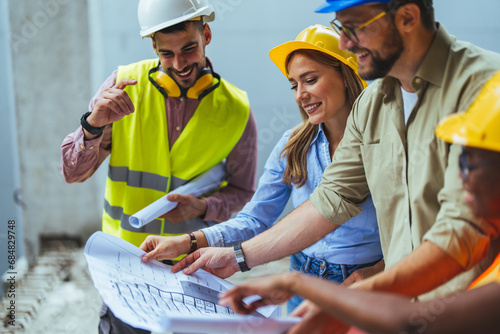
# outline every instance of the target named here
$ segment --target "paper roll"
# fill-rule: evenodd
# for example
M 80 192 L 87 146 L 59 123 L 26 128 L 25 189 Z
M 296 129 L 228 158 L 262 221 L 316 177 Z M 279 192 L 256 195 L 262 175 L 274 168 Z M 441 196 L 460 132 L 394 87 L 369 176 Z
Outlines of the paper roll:
M 225 164 L 221 162 L 205 172 L 201 174 L 189 182 L 168 193 L 173 194 L 192 195 L 196 197 L 200 196 L 212 190 L 217 189 L 226 177 Z M 129 222 L 132 227 L 139 228 L 143 226 L 164 214 L 170 211 L 176 207 L 178 203 L 169 201 L 165 195 L 128 218 Z

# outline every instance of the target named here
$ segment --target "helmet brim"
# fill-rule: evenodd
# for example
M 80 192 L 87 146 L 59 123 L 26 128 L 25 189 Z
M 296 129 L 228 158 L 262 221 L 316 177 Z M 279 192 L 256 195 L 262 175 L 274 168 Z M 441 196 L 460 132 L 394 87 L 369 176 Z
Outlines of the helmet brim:
M 326 1 L 314 11 L 317 13 L 324 13 L 337 12 L 346 9 L 370 3 L 387 3 L 392 0 L 337 0 L 333 1 Z
M 465 113 L 455 114 L 449 116 L 441 121 L 436 128 L 435 133 L 437 137 L 447 142 L 460 145 L 495 151 L 500 151 L 500 135 L 498 131 L 498 124 L 500 124 L 500 72 L 497 72 L 483 87 L 474 101 Z
M 286 62 L 289 55 L 293 52 L 297 50 L 303 49 L 308 50 L 315 50 L 329 55 L 338 60 L 346 65 L 350 68 L 359 76 L 356 64 L 356 60 L 351 58 L 347 59 L 335 53 L 325 49 L 309 43 L 301 41 L 289 41 L 271 49 L 269 52 L 269 56 L 271 59 L 284 75 L 288 78 L 289 75 L 286 66 Z M 366 82 L 362 79 L 363 86 L 366 87 Z
M 187 21 L 198 16 L 201 16 L 203 20 L 203 23 L 212 22 L 215 18 L 215 14 L 214 10 L 212 6 L 207 6 L 197 11 L 172 20 L 167 21 L 155 26 L 149 28 L 145 30 L 140 30 L 140 34 L 142 38 L 151 37 L 154 33 L 166 28 L 177 24 L 182 22 Z

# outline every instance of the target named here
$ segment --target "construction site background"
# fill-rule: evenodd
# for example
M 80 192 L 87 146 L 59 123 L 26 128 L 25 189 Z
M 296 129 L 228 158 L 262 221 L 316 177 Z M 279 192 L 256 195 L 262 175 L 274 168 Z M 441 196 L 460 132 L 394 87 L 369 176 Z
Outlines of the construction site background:
M 137 0 L 86 0 L 80 1 L 58 0 L 0 0 L 0 107 L 2 118 L 0 125 L 2 160 L 0 167 L 0 272 L 2 276 L 0 310 L 0 333 L 96 333 L 97 316 L 101 301 L 89 278 L 82 247 L 93 232 L 100 230 L 107 162 L 86 182 L 79 184 L 66 184 L 59 172 L 61 142 L 65 136 L 77 128 L 82 114 L 87 111 L 91 97 L 108 75 L 120 65 L 155 56 L 149 39 L 140 39 L 137 18 Z M 216 7 L 216 19 L 211 25 L 213 40 L 207 48 L 207 55 L 213 60 L 216 71 L 229 81 L 248 92 L 258 129 L 258 171 L 260 175 L 268 155 L 284 131 L 292 127 L 301 120 L 288 85 L 279 71 L 268 57 L 269 49 L 294 38 L 305 27 L 318 23 L 328 25 L 334 14 L 317 14 L 312 11 L 323 1 L 277 0 L 208 0 Z M 435 0 L 434 5 L 437 19 L 451 34 L 490 50 L 500 52 L 500 22 L 496 16 L 500 11 L 500 1 Z M 287 259 L 251 271 L 251 275 L 264 275 L 288 270 Z M 16 293 L 16 327 L 8 327 L 7 308 L 13 299 L 7 296 L 12 284 Z M 246 279 L 245 274 L 231 279 Z M 290 203 L 284 213 L 291 210 Z

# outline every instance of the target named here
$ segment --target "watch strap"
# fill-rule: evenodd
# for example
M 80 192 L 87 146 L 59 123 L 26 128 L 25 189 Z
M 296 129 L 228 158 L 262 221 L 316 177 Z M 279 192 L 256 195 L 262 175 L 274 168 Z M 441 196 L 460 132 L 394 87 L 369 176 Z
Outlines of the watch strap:
M 245 272 L 250 270 L 252 268 L 249 268 L 247 264 L 244 256 L 243 251 L 241 247 L 241 243 L 234 246 L 235 257 L 241 272 Z
M 89 124 L 87 121 L 88 116 L 92 113 L 89 111 L 82 115 L 81 120 L 80 118 L 80 123 L 84 129 L 93 135 L 98 135 L 102 134 L 106 126 L 99 127 L 95 127 Z
M 192 232 L 190 232 L 186 234 L 188 234 L 190 238 L 190 249 L 188 254 L 190 254 L 197 250 L 198 246 L 197 244 L 197 240 L 195 236 Z

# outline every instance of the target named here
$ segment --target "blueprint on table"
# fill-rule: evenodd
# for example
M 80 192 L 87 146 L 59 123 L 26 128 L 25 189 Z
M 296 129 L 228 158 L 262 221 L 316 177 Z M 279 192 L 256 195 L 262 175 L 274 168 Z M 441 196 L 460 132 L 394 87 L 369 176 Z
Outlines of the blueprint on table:
M 280 308 L 276 306 L 270 306 L 259 309 L 259 313 L 254 316 L 235 315 L 231 309 L 217 304 L 219 293 L 232 287 L 232 284 L 200 269 L 194 275 L 186 275 L 181 272 L 173 274 L 168 265 L 155 261 L 144 263 L 140 260 L 145 252 L 123 240 L 102 232 L 96 232 L 88 240 L 85 249 L 85 254 L 93 281 L 104 302 L 118 318 L 134 327 L 156 332 L 174 331 L 178 333 L 282 333 L 300 320 L 296 318 L 279 318 Z

